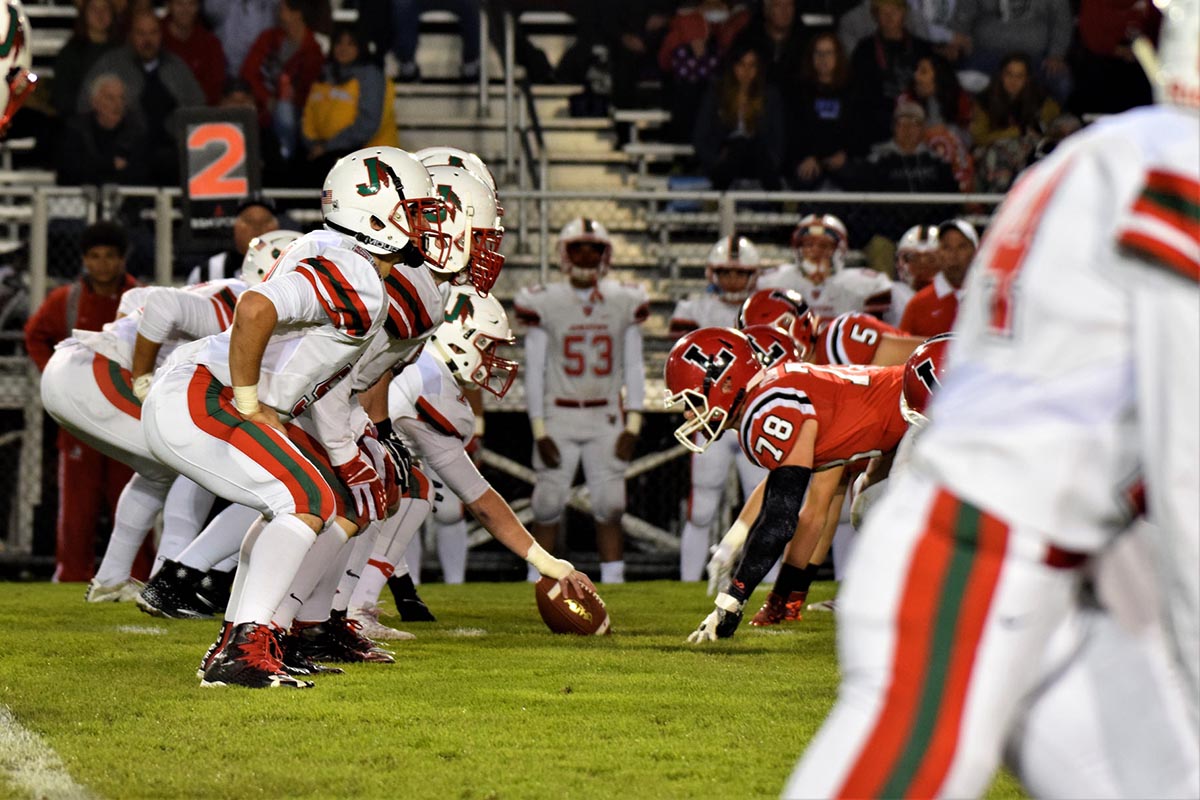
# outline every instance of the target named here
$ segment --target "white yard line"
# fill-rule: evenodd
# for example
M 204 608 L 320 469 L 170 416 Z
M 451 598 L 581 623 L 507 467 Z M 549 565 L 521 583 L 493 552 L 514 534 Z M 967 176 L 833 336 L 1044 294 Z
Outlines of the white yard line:
M 39 736 L 21 725 L 6 706 L 0 704 L 0 775 L 15 788 L 35 798 L 46 798 L 50 800 L 81 800 L 94 797 L 86 788 L 75 782 L 66 770 L 57 753 Z

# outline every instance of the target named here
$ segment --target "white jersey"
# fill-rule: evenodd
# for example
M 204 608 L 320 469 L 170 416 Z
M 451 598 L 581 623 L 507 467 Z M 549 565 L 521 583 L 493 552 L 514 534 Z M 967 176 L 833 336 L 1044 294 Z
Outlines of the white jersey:
M 277 263 L 263 283 L 248 290 L 266 296 L 275 307 L 279 321 L 263 353 L 258 390 L 261 402 L 288 416 L 296 416 L 343 379 L 376 332 L 382 329 L 388 316 L 388 304 L 382 279 L 369 256 L 349 239 L 335 232 L 315 231 L 297 240 Z M 229 387 L 229 331 L 179 348 L 169 362 L 198 364 L 207 367 L 219 382 Z
M 768 288 L 791 289 L 797 291 L 804 297 L 813 313 L 824 319 L 830 319 L 841 314 L 853 312 L 865 312 L 886 317 L 892 304 L 892 280 L 885 275 L 869 268 L 845 268 L 832 274 L 821 285 L 814 284 L 798 264 L 785 264 L 766 271 L 760 275 L 756 285 L 757 289 Z
M 1131 297 L 1153 286 L 1151 260 L 1190 276 L 1192 286 L 1176 286 L 1159 294 L 1160 308 L 1182 292 L 1187 315 L 1196 316 L 1195 280 L 1200 271 L 1200 247 L 1195 230 L 1200 122 L 1195 114 L 1151 107 L 1104 120 L 1071 139 L 1020 180 L 1003 205 L 976 258 L 957 319 L 948 373 L 930 411 L 931 423 L 916 440 L 912 464 L 973 504 L 1040 531 L 1061 548 L 1095 553 L 1128 525 L 1131 511 L 1128 494 L 1149 459 L 1156 464 L 1163 456 L 1138 450 L 1139 405 L 1152 416 L 1172 407 L 1174 392 L 1194 393 L 1191 379 L 1139 387 L 1135 373 L 1183 349 L 1192 351 L 1182 364 L 1162 365 L 1167 375 L 1196 371 L 1196 336 L 1182 333 L 1183 342 L 1164 354 L 1161 342 L 1142 348 L 1137 331 L 1163 313 L 1135 313 Z M 1184 478 L 1192 530 L 1196 527 L 1198 454 L 1192 447 L 1190 476 Z M 1178 436 L 1196 441 L 1196 404 L 1179 411 Z M 1181 331 L 1195 331 L 1194 319 L 1178 320 Z M 1190 234 L 1184 215 L 1189 202 L 1192 212 Z
M 548 337 L 544 369 L 544 393 L 547 400 L 575 403 L 602 402 L 613 408 L 617 406 L 625 381 L 626 330 L 641 323 L 649 313 L 647 296 L 641 287 L 604 278 L 593 288 L 577 289 L 564 282 L 526 288 L 519 291 L 514 301 L 514 310 L 524 324 L 541 328 Z M 527 374 L 537 367 L 526 365 Z
M 352 370 L 350 381 L 353 391 L 365 391 L 387 372 L 395 367 L 414 362 L 425 344 L 444 320 L 450 284 L 437 282 L 432 272 L 423 266 L 417 268 L 395 265 L 384 282 L 388 305 L 388 315 L 382 330 L 377 333 Z
M 455 494 L 466 503 L 471 503 L 483 495 L 490 486 L 464 451 L 474 434 L 475 418 L 464 392 L 443 361 L 433 353 L 426 351 L 419 356 L 416 362 L 391 381 L 388 396 L 389 415 L 401 436 L 425 464 L 429 465 Z
M 104 326 L 101 331 L 73 330 L 73 337 L 63 343 L 75 341 L 117 363 L 126 370 L 131 369 L 132 356 L 138 334 L 161 344 L 156 365 L 161 365 L 178 345 L 220 333 L 231 325 L 237 299 L 248 287 L 240 280 L 223 280 L 190 286 L 180 289 L 168 287 L 139 287 L 124 294 L 129 295 L 136 291 L 135 303 L 126 307 L 125 315 Z
M 725 302 L 717 293 L 707 292 L 692 295 L 678 303 L 671 317 L 669 324 L 670 333 L 677 335 L 701 328 L 716 327 L 736 327 L 737 314 L 741 304 Z

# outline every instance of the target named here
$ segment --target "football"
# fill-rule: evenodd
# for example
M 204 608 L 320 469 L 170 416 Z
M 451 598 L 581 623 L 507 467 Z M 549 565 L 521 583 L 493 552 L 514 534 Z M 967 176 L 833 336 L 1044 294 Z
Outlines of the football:
M 611 633 L 610 620 L 604 602 L 594 591 L 588 591 L 582 599 L 567 598 L 558 582 L 548 577 L 542 577 L 535 585 L 535 594 L 539 613 L 547 626 L 553 633 L 566 633 L 580 635 L 599 635 Z

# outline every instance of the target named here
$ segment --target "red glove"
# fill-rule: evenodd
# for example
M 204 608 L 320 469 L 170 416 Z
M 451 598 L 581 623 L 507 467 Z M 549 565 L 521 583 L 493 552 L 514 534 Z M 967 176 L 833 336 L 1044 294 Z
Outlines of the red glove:
M 359 440 L 360 451 L 367 457 L 383 480 L 386 498 L 386 506 L 388 510 L 393 509 L 399 501 L 401 494 L 401 489 L 397 480 L 397 469 L 387 448 L 373 434 L 373 428 L 369 428 Z
M 334 467 L 334 471 L 350 493 L 354 501 L 358 515 L 361 519 L 380 520 L 385 516 L 387 504 L 384 484 L 378 472 L 361 450 L 348 462 Z

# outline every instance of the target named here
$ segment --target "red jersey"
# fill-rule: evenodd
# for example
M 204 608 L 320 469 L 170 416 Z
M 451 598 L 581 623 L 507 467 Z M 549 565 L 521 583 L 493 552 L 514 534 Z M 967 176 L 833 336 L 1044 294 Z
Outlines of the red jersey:
M 868 314 L 851 312 L 835 317 L 819 329 L 815 345 L 813 363 L 821 365 L 871 365 L 884 335 L 903 336 L 903 332 Z
M 788 363 L 766 371 L 764 379 L 749 393 L 739 430 L 743 449 L 750 461 L 766 469 L 775 469 L 787 458 L 799 437 L 799 432 L 805 420 L 814 419 L 819 423 L 814 452 L 814 470 L 837 466 L 847 462 L 871 457 L 895 449 L 908 427 L 900 412 L 900 398 L 904 367 L 835 367 Z
M 907 305 L 900 323 L 901 329 L 909 335 L 927 338 L 950 331 L 954 324 L 958 309 L 960 290 L 955 290 L 940 271 L 935 277 L 933 282 L 916 293 Z

